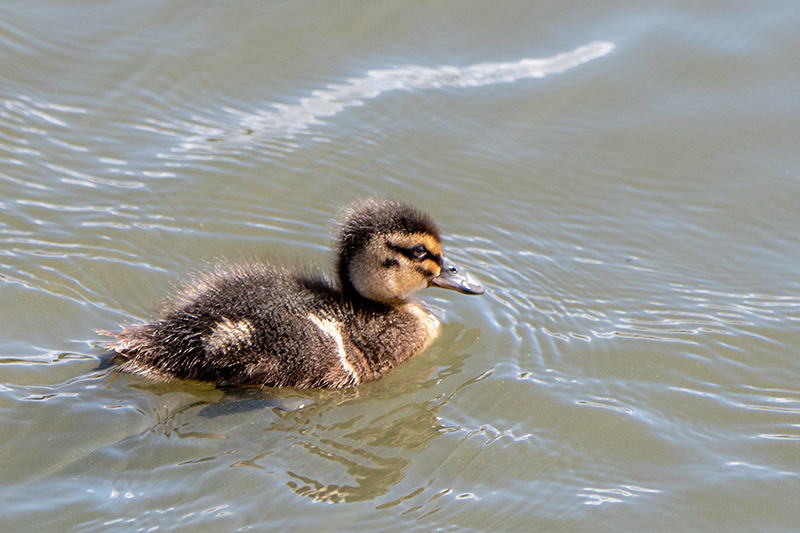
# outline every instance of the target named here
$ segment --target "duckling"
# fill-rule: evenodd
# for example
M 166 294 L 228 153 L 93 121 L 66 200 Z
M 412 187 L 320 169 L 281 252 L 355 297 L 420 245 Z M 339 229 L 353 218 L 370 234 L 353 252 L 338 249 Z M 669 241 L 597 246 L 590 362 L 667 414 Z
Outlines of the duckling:
M 485 292 L 481 283 L 444 256 L 439 229 L 429 216 L 411 206 L 392 200 L 371 199 L 357 202 L 344 211 L 338 234 L 335 275 L 300 273 L 254 261 L 220 265 L 194 278 L 166 304 L 159 318 L 147 324 L 125 327 L 118 333 L 101 332 L 117 338 L 109 346 L 120 370 L 164 380 L 187 379 L 212 382 L 221 388 L 251 385 L 306 388 L 345 388 L 376 379 L 427 348 L 439 333 L 440 322 L 427 306 L 413 296 L 418 290 L 433 286 L 474 295 Z

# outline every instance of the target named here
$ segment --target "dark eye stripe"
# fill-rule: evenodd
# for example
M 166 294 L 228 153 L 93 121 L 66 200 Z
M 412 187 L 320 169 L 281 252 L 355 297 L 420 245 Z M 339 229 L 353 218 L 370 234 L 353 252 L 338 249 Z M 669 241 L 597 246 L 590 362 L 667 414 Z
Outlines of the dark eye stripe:
M 386 244 L 388 248 L 404 255 L 413 261 L 422 261 L 428 258 L 434 260 L 437 264 L 441 264 L 441 257 L 428 251 L 423 245 L 416 245 L 410 248 L 408 248 L 394 244 L 388 241 Z M 423 255 L 418 255 L 414 252 L 417 247 L 421 247 L 424 251 Z
M 425 268 L 420 266 L 416 266 L 418 267 L 415 267 L 415 270 L 425 277 L 433 277 L 437 274 L 436 273 Z

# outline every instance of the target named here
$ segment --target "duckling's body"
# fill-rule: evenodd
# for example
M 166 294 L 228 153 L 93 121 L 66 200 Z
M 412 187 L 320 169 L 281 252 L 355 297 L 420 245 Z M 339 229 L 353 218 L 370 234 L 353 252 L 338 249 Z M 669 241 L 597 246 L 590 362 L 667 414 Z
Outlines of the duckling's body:
M 320 275 L 301 274 L 261 263 L 243 263 L 219 267 L 194 279 L 165 307 L 160 318 L 152 323 L 124 328 L 110 348 L 122 359 L 121 370 L 163 379 L 183 378 L 214 382 L 221 387 L 248 385 L 311 387 L 347 387 L 375 379 L 425 349 L 439 333 L 439 321 L 422 302 L 413 298 L 413 292 L 432 284 L 470 294 L 482 294 L 483 287 L 467 274 L 459 271 L 443 254 L 438 229 L 426 215 L 399 202 L 370 200 L 353 205 L 346 213 L 339 235 L 337 280 Z

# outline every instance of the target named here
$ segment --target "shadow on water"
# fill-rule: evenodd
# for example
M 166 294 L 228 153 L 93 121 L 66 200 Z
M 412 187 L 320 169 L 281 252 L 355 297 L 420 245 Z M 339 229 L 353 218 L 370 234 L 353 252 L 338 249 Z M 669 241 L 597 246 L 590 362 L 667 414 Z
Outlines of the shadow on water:
M 348 423 L 325 426 L 312 421 L 320 416 L 314 408 L 288 413 L 287 417 L 271 424 L 266 430 L 281 433 L 296 432 L 306 437 L 294 441 L 313 457 L 337 463 L 343 467 L 346 475 L 356 480 L 357 484 L 342 484 L 326 482 L 316 475 L 299 473 L 295 470 L 285 472 L 293 479 L 287 483 L 290 489 L 300 496 L 330 503 L 368 501 L 386 494 L 405 477 L 405 472 L 413 463 L 413 455 L 403 452 L 417 452 L 428 449 L 437 437 L 450 432 L 450 428 L 441 422 L 440 411 L 447 404 L 464 388 L 480 380 L 483 375 L 466 382 L 448 394 L 425 401 L 408 403 L 375 417 L 362 425 L 363 415 L 355 418 Z M 337 438 L 322 437 L 319 433 L 336 434 Z M 389 502 L 380 507 L 392 506 Z
M 61 466 L 47 476 L 78 476 L 88 480 L 99 471 L 114 472 L 111 487 L 141 485 L 140 476 L 160 478 L 162 470 L 177 483 L 187 483 L 185 466 L 212 462 L 211 469 L 225 474 L 232 467 L 244 467 L 261 476 L 281 476 L 292 493 L 303 497 L 331 503 L 369 501 L 386 494 L 404 478 L 417 453 L 428 449 L 436 438 L 451 431 L 440 421 L 439 411 L 455 396 L 482 377 L 444 385 L 446 378 L 459 374 L 470 356 L 467 351 L 479 336 L 479 330 L 465 330 L 460 323 L 446 326 L 435 346 L 378 381 L 343 390 L 313 390 L 248 388 L 221 391 L 208 384 L 185 382 L 156 382 L 106 369 L 88 373 L 53 387 L 25 386 L 29 398 L 34 389 L 46 389 L 49 401 L 26 404 L 47 419 L 46 410 L 59 409 L 61 424 L 92 411 L 108 433 L 80 453 L 54 461 Z M 81 438 L 72 430 L 66 440 Z M 431 399 L 431 390 L 443 389 Z M 112 495 L 122 491 L 113 487 Z
M 200 416 L 218 416 L 267 408 L 271 408 L 272 419 L 264 430 L 292 443 L 292 450 L 302 450 L 310 456 L 305 460 L 293 460 L 285 473 L 289 479 L 287 486 L 296 494 L 313 500 L 334 503 L 372 500 L 389 492 L 390 488 L 400 482 L 413 461 L 413 454 L 428 448 L 433 440 L 449 431 L 440 421 L 439 412 L 453 397 L 476 380 L 468 380 L 454 390 L 423 401 L 402 400 L 420 391 L 429 391 L 446 378 L 460 372 L 468 355 L 465 351 L 478 339 L 478 330 L 463 331 L 462 325 L 451 325 L 444 330 L 438 346 L 447 346 L 450 353 L 445 364 L 433 369 L 422 359 L 427 358 L 436 361 L 443 354 L 434 348 L 416 360 L 417 364 L 404 365 L 399 371 L 409 370 L 400 377 L 397 369 L 390 376 L 397 379 L 384 379 L 361 387 L 343 390 L 322 390 L 310 391 L 267 389 L 247 389 L 227 392 L 217 404 L 206 407 L 200 412 Z M 252 460 L 240 461 L 236 465 L 265 469 L 257 462 L 271 451 L 260 451 Z M 389 411 L 376 410 L 375 401 L 386 401 Z M 356 483 L 339 483 L 343 475 L 352 478 Z M 307 465 L 307 469 L 299 470 L 300 465 Z

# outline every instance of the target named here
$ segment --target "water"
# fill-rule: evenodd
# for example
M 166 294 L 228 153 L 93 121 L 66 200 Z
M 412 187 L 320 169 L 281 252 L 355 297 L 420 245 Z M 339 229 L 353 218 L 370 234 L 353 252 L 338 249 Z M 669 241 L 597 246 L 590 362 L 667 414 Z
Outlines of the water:
M 800 520 L 800 356 L 799 214 L 800 178 L 798 75 L 800 7 L 794 2 L 475 2 L 138 2 L 5 2 L 0 5 L 0 300 L 0 528 L 4 531 L 353 531 L 795 531 Z M 368 195 L 395 196 L 428 211 L 443 229 L 449 254 L 483 280 L 488 294 L 473 298 L 430 289 L 423 297 L 446 313 L 445 330 L 431 349 L 377 382 L 346 391 L 280 391 L 286 411 L 260 402 L 231 403 L 212 387 L 189 383 L 162 384 L 96 369 L 102 339 L 95 331 L 147 319 L 178 279 L 218 258 L 256 257 L 292 264 L 329 264 L 330 220 L 341 206 Z

